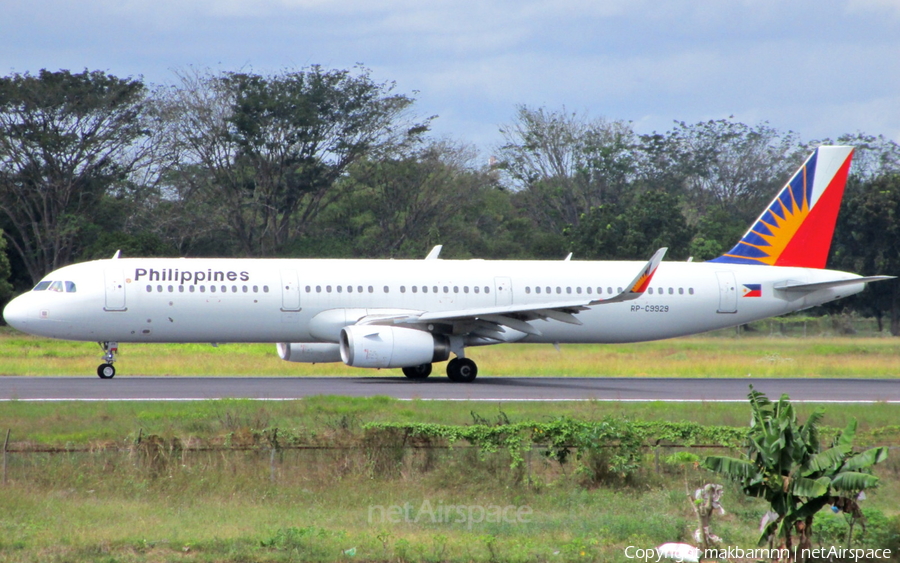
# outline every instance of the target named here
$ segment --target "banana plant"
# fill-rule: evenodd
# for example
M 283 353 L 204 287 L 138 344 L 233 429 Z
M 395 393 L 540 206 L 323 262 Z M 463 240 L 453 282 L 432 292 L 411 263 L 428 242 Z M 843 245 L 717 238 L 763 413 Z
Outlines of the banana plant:
M 745 495 L 766 499 L 774 517 L 765 519 L 761 527 L 760 546 L 785 548 L 794 555 L 810 548 L 814 515 L 827 505 L 860 518 L 862 514 L 856 501 L 862 491 L 877 486 L 879 478 L 872 474 L 872 467 L 888 458 L 888 448 L 878 447 L 855 453 L 852 443 L 856 435 L 857 423 L 854 418 L 826 449 L 821 446 L 818 426 L 825 414 L 820 409 L 810 415 L 805 424 L 800 424 L 787 395 L 782 395 L 776 404 L 751 386 L 749 397 L 752 414 L 746 454 L 740 458 L 724 456 L 709 456 L 701 463 L 704 467 L 739 482 Z

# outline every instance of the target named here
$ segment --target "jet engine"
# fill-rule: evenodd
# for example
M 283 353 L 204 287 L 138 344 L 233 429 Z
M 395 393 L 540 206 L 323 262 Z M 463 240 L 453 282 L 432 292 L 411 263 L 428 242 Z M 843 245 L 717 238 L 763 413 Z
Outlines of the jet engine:
M 376 368 L 397 368 L 417 366 L 447 360 L 450 353 L 449 341 L 446 337 L 415 329 L 372 325 L 354 325 L 345 327 L 341 330 L 340 349 L 341 358 L 345 364 L 353 367 Z
M 277 351 L 280 358 L 285 361 L 305 363 L 322 363 L 341 362 L 341 357 L 340 346 L 335 343 L 277 343 Z

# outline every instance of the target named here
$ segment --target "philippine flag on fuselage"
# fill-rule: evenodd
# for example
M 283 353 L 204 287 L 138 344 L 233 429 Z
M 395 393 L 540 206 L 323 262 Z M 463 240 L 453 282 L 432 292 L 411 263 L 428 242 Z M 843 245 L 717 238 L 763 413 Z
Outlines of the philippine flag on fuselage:
M 743 297 L 762 297 L 761 288 L 761 284 L 743 284 Z

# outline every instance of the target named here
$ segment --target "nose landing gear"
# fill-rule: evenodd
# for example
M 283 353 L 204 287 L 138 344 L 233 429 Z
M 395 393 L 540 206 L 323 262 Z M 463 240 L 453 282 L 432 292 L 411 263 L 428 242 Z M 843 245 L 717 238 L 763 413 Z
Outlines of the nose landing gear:
M 112 365 L 115 361 L 115 355 L 118 350 L 118 346 L 117 342 L 98 342 L 104 352 L 103 359 L 105 363 L 98 366 L 97 371 L 98 376 L 102 379 L 110 379 L 114 377 L 116 373 L 115 367 Z

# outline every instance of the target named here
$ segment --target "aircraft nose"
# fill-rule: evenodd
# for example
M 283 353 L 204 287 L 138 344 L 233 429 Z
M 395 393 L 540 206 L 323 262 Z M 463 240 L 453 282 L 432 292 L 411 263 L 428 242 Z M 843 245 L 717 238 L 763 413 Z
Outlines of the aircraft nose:
M 7 324 L 21 331 L 27 332 L 26 327 L 28 323 L 28 313 L 27 315 L 28 305 L 24 296 L 19 296 L 8 303 L 3 311 L 3 317 Z

